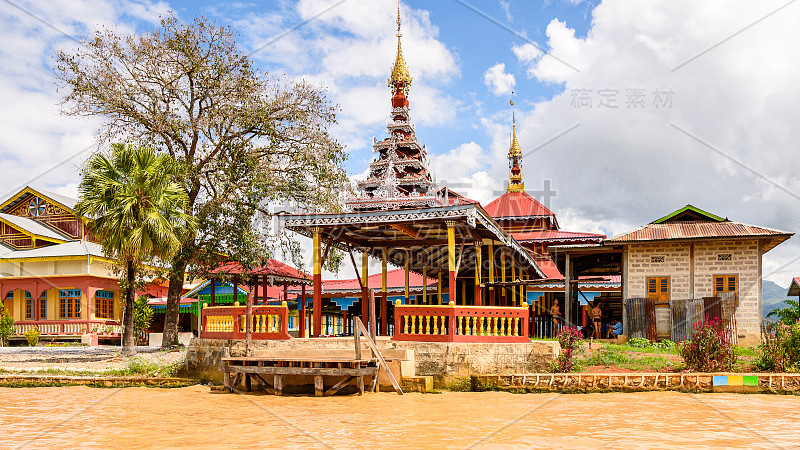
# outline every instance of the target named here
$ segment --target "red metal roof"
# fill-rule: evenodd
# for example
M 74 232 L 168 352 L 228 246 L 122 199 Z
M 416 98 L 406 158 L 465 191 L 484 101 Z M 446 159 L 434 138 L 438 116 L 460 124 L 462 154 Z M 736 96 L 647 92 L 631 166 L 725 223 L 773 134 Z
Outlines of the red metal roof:
M 516 233 L 511 233 L 514 238 L 519 242 L 552 242 L 579 241 L 583 242 L 587 241 L 594 242 L 600 242 L 607 236 L 600 234 L 562 231 L 558 230 L 543 230 L 541 231 L 524 232 Z
M 311 279 L 308 275 L 300 272 L 296 269 L 282 262 L 270 258 L 265 266 L 255 267 L 246 272 L 251 275 L 272 275 L 277 277 L 281 277 L 301 279 Z M 240 274 L 244 273 L 244 268 L 239 262 L 229 262 L 213 271 L 213 273 L 224 274 Z
M 646 225 L 634 231 L 613 237 L 605 242 L 610 244 L 627 242 L 684 239 L 714 238 L 723 237 L 749 237 L 778 236 L 786 235 L 787 240 L 793 233 L 785 231 L 749 225 L 737 222 L 674 222 L 676 223 L 652 224 Z
M 519 217 L 542 216 L 551 216 L 555 223 L 555 217 L 554 213 L 528 194 L 524 192 L 507 192 L 502 195 L 485 206 L 484 209 L 492 218 Z
M 337 291 L 338 292 L 360 292 L 360 287 L 357 279 L 349 279 L 345 280 L 323 280 L 323 292 Z M 405 272 L 402 268 L 387 271 L 387 288 L 390 290 L 404 288 L 405 284 Z M 422 276 L 410 271 L 409 278 L 409 284 L 412 289 L 420 289 L 422 286 Z M 380 290 L 382 285 L 381 282 L 381 273 L 368 276 L 368 286 L 373 289 Z M 436 286 L 437 280 L 428 277 L 428 287 Z
M 535 259 L 536 263 L 542 271 L 547 279 L 563 279 L 563 276 L 560 272 L 556 265 L 550 257 L 536 257 Z

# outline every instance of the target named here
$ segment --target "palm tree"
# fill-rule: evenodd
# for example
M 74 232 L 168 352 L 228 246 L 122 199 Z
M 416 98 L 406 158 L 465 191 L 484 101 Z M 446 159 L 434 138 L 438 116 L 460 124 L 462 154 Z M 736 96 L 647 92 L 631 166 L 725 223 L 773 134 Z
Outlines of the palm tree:
M 79 201 L 75 208 L 76 213 L 90 219 L 89 229 L 100 241 L 108 255 L 118 260 L 124 268 L 126 281 L 122 347 L 123 357 L 135 354 L 134 318 L 135 284 L 137 272 L 144 261 L 170 258 L 180 249 L 183 235 L 196 227 L 196 220 L 185 213 L 188 202 L 187 190 L 177 181 L 181 175 L 181 166 L 166 154 L 160 154 L 151 148 L 117 144 L 113 144 L 109 155 L 99 153 L 92 156 L 86 166 L 79 188 Z

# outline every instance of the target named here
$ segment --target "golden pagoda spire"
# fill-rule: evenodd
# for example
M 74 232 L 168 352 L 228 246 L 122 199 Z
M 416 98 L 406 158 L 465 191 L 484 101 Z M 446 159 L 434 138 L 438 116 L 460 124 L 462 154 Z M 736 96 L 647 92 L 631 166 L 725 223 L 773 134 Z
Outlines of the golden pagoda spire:
M 398 0 L 397 19 L 397 34 L 396 34 L 398 41 L 396 59 L 393 66 L 390 77 L 388 80 L 388 86 L 392 88 L 392 92 L 394 93 L 399 89 L 403 89 L 404 94 L 408 95 L 410 85 L 412 81 L 408 68 L 402 54 L 401 37 L 402 37 L 401 30 L 400 9 L 399 0 Z
M 522 178 L 521 161 L 523 157 L 522 151 L 517 138 L 516 131 L 515 112 L 513 98 L 510 102 L 512 109 L 512 137 L 508 155 L 510 174 L 510 181 L 507 185 L 507 192 L 522 192 L 525 188 Z

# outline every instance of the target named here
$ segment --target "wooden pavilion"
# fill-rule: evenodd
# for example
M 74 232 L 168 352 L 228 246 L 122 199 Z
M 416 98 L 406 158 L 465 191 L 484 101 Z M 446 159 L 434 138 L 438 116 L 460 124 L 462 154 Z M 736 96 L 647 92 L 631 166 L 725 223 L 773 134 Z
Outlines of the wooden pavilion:
M 312 336 L 319 336 L 321 329 L 320 307 L 322 300 L 321 268 L 332 245 L 349 253 L 355 267 L 354 250 L 362 253 L 360 284 L 362 288 L 362 304 L 366 310 L 371 303 L 369 290 L 361 281 L 368 277 L 368 260 L 369 256 L 381 260 L 383 278 L 389 263 L 420 275 L 441 280 L 444 301 L 436 305 L 428 303 L 426 295 L 421 304 L 411 305 L 398 301 L 394 308 L 394 339 L 401 340 L 481 342 L 508 342 L 528 340 L 528 306 L 525 300 L 524 280 L 545 278 L 531 255 L 509 235 L 477 204 L 473 204 L 330 214 L 285 215 L 280 218 L 284 228 L 313 238 L 313 298 L 314 312 Z M 375 311 L 380 319 L 376 334 L 387 335 L 390 321 L 386 290 L 383 290 Z M 368 311 L 362 311 L 362 320 L 370 315 Z

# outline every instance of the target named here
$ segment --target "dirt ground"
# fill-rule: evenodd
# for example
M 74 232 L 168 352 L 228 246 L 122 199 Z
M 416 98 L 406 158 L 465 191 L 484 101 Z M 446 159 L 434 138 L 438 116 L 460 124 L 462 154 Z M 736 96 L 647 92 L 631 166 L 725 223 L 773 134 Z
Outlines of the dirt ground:
M 185 361 L 186 349 L 177 349 L 165 351 L 155 347 L 137 347 L 137 356 L 129 358 L 120 357 L 120 346 L 98 346 L 96 347 L 8 347 L 0 348 L 0 370 L 15 372 L 33 372 L 51 369 L 58 369 L 68 371 L 84 371 L 101 372 L 115 369 L 119 370 L 127 368 L 132 358 L 140 358 L 143 362 L 152 363 L 162 367 Z

